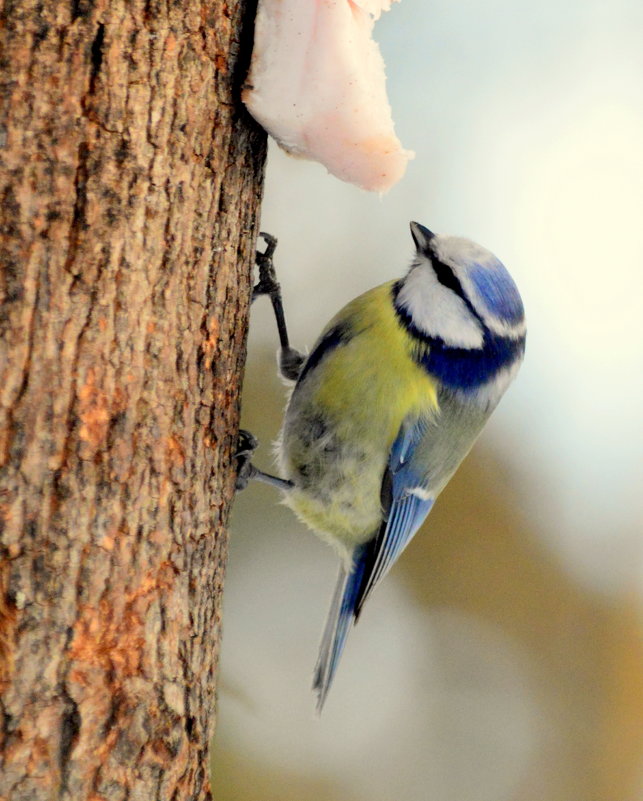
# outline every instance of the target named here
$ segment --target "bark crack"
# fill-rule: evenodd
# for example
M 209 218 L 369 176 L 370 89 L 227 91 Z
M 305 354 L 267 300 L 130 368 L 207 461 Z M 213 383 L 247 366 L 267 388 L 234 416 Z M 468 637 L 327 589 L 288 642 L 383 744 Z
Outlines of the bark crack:
M 63 709 L 61 717 L 60 732 L 59 766 L 61 776 L 59 798 L 63 798 L 68 791 L 70 759 L 73 748 L 78 738 L 81 726 L 81 718 L 78 706 L 63 686 L 61 693 L 61 697 L 63 701 Z
M 96 89 L 96 84 L 98 76 L 100 72 L 103 58 L 103 46 L 105 34 L 105 26 L 101 21 L 98 25 L 96 34 L 91 44 L 90 51 L 91 68 L 88 93 L 94 96 Z
M 73 275 L 79 274 L 71 269 L 75 260 L 80 238 L 80 232 L 85 226 L 85 210 L 87 199 L 87 185 L 89 170 L 88 166 L 89 154 L 89 146 L 87 141 L 81 141 L 78 148 L 74 181 L 74 204 L 71 223 L 69 228 L 67 254 L 63 269 Z

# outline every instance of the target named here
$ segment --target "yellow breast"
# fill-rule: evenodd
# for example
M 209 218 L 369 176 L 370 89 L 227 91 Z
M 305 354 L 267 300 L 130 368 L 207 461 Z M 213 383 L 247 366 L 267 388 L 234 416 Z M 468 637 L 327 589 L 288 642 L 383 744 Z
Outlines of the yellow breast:
M 333 412 L 339 422 L 346 420 L 348 425 L 359 428 L 362 423 L 387 452 L 396 436 L 403 420 L 410 414 L 425 413 L 438 409 L 435 383 L 413 358 L 417 346 L 398 319 L 391 300 L 392 281 L 361 295 L 342 310 L 332 323 L 345 322 L 355 334 L 348 343 L 337 348 L 319 365 L 320 377 L 315 396 L 321 407 Z

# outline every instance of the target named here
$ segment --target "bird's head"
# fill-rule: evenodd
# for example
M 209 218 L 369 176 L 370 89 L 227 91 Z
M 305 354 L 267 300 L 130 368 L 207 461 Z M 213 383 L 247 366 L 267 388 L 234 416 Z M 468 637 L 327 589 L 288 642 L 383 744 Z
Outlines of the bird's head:
M 525 325 L 523 305 L 516 285 L 504 266 L 491 252 L 467 239 L 453 236 L 434 234 L 419 223 L 412 222 L 410 226 L 416 249 L 416 254 L 408 274 L 398 285 L 396 305 L 412 322 L 415 328 L 424 335 L 441 340 L 448 347 L 474 349 L 484 347 L 485 330 L 494 335 L 517 340 L 525 336 Z

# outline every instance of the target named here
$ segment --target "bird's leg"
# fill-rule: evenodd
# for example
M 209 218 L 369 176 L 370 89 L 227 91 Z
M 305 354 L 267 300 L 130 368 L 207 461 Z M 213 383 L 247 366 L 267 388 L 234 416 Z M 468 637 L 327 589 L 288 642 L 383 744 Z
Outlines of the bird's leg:
M 277 239 L 269 234 L 261 232 L 260 235 L 266 243 L 265 251 L 256 251 L 256 261 L 259 271 L 259 279 L 253 288 L 252 301 L 261 295 L 269 295 L 276 319 L 281 347 L 280 351 L 279 366 L 282 376 L 293 381 L 297 380 L 306 357 L 290 346 L 283 307 L 280 285 L 277 281 L 273 260 L 273 255 L 277 245 Z M 252 464 L 252 456 L 258 445 L 256 438 L 248 431 L 240 430 L 235 458 L 237 462 L 236 490 L 244 490 L 250 480 L 258 480 L 286 491 L 294 486 L 292 482 L 261 471 Z
M 276 487 L 282 490 L 287 490 L 293 487 L 292 482 L 266 473 L 260 470 L 253 465 L 251 461 L 252 455 L 257 447 L 258 443 L 257 439 L 249 432 L 245 430 L 240 430 L 235 458 L 238 466 L 237 470 L 236 489 L 239 490 L 245 489 L 250 480 L 258 480 Z
M 261 231 L 260 235 L 264 240 L 267 246 L 263 252 L 256 251 L 256 263 L 259 269 L 259 279 L 253 290 L 252 300 L 254 301 L 257 296 L 266 294 L 270 296 L 277 324 L 281 346 L 279 362 L 279 369 L 284 378 L 294 381 L 298 378 L 305 360 L 305 356 L 290 346 L 283 307 L 280 286 L 276 279 L 276 274 L 273 261 L 273 255 L 277 245 L 277 238 Z

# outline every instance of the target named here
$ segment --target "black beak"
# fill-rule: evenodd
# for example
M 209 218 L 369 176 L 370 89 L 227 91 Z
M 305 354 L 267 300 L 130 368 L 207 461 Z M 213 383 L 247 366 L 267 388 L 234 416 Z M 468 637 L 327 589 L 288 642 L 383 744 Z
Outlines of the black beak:
M 410 226 L 411 232 L 416 248 L 419 253 L 424 253 L 429 254 L 429 243 L 436 235 L 420 223 L 414 222 L 410 222 Z

